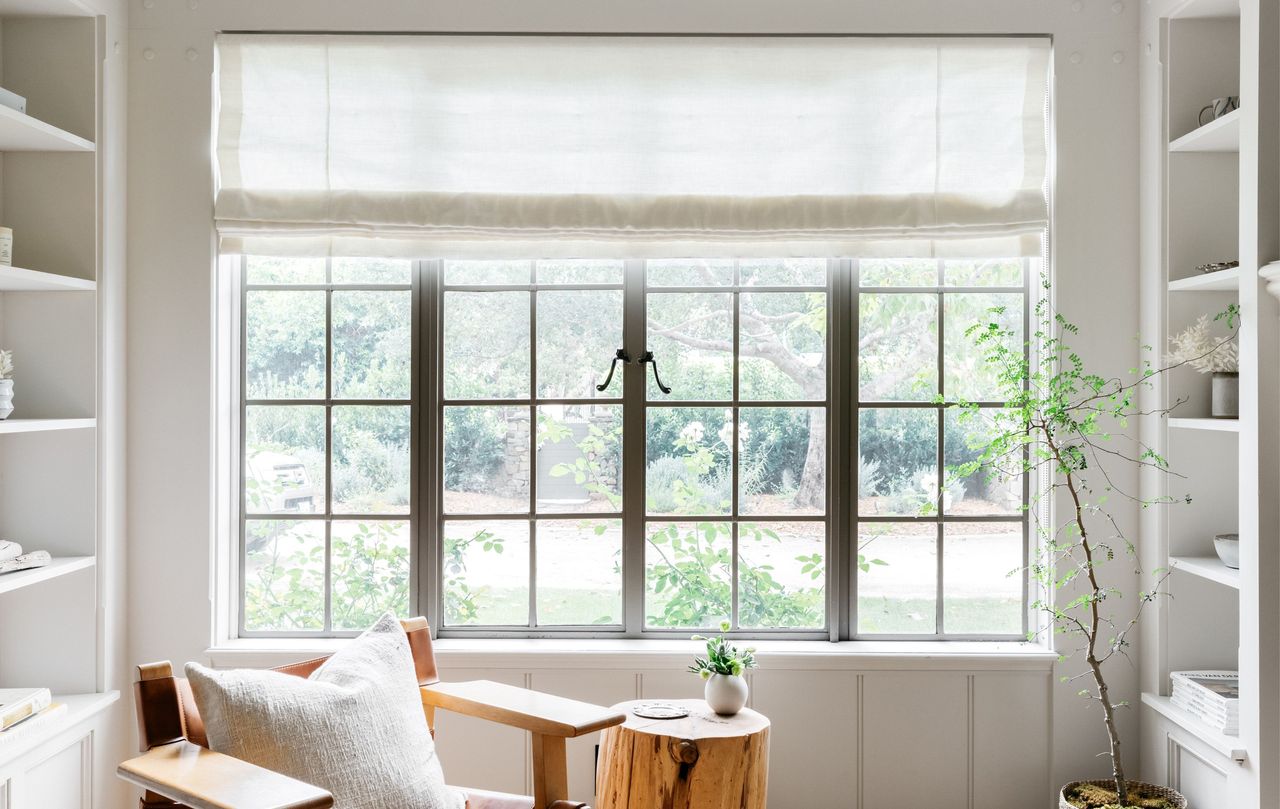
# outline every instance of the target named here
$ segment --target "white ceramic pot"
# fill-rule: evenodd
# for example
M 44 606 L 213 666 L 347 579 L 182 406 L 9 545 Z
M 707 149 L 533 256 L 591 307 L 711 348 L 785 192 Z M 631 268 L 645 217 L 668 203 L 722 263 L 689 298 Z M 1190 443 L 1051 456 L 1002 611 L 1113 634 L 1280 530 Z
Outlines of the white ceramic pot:
M 1211 383 L 1211 416 L 1215 418 L 1238 418 L 1239 412 L 1239 373 L 1213 372 Z
M 1240 566 L 1239 557 L 1239 539 L 1236 533 L 1220 534 L 1214 537 L 1215 552 L 1226 567 L 1238 570 Z
M 6 419 L 13 411 L 13 379 L 0 380 L 0 420 Z
M 714 674 L 706 681 L 704 695 L 709 707 L 716 713 L 722 715 L 735 715 L 745 706 L 748 695 L 748 688 L 745 678 L 741 676 Z

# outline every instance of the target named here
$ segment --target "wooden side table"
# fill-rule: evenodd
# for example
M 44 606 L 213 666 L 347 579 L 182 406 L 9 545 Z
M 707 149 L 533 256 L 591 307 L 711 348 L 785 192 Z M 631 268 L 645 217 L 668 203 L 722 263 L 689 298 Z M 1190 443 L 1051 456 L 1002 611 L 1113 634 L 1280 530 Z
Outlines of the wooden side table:
M 612 708 L 627 715 L 626 723 L 603 730 L 597 773 L 598 809 L 763 809 L 766 803 L 769 719 L 748 708 L 731 717 L 718 716 L 701 700 L 657 700 L 688 709 L 689 717 L 666 720 L 637 717 L 632 708 L 655 700 L 621 702 Z

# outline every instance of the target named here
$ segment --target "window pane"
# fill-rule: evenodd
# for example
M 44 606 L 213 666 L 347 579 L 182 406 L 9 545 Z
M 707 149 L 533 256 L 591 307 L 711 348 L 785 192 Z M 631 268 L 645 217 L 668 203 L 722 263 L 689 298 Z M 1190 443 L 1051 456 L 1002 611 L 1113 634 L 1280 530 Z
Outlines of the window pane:
M 325 394 L 326 313 L 325 291 L 248 291 L 246 301 L 246 397 L 252 399 L 324 398 Z
M 444 296 L 444 369 L 446 398 L 528 398 L 530 394 L 530 301 L 528 292 L 447 292 Z
M 739 472 L 739 508 L 741 513 L 767 515 L 820 514 L 825 513 L 826 461 L 826 411 L 822 408 L 769 408 L 745 407 L 740 410 L 739 445 L 742 449 Z
M 390 284 L 410 284 L 412 280 L 411 276 L 412 262 L 408 260 L 371 258 L 333 258 L 331 267 L 332 282 L 336 284 L 349 283 Z
M 578 520 L 574 521 L 539 521 L 537 525 L 537 620 L 539 625 L 617 625 L 622 623 L 622 525 L 620 520 Z
M 332 622 L 334 630 L 365 630 L 386 611 L 405 618 L 410 614 L 409 591 L 410 548 L 409 523 L 400 521 L 334 521 L 331 528 L 332 548 Z
M 646 261 L 646 281 L 648 286 L 713 286 L 730 285 L 734 283 L 734 261 L 730 259 L 661 259 Z
M 410 484 L 410 406 L 335 406 L 332 411 L 333 425 L 333 512 L 344 513 L 406 514 L 409 510 Z
M 858 262 L 860 286 L 867 287 L 934 287 L 938 285 L 938 273 L 937 262 L 932 259 L 862 259 Z
M 859 513 L 864 516 L 890 515 L 899 516 L 923 516 L 937 513 L 939 475 L 937 466 L 938 414 L 936 410 L 921 408 L 862 408 L 859 413 L 859 468 L 858 481 Z
M 324 629 L 325 567 L 324 523 L 320 521 L 248 520 L 245 524 L 244 607 L 244 626 L 249 631 L 281 631 L 320 630 Z
M 858 526 L 858 633 L 863 634 L 932 634 L 936 632 L 937 567 L 937 524 L 863 523 Z
M 981 467 L 971 475 L 961 476 L 958 467 L 977 460 L 989 444 L 991 436 L 1011 428 L 1010 415 L 1001 410 L 982 409 L 973 414 L 955 408 L 944 411 L 944 458 L 946 469 L 943 511 L 947 514 L 970 515 L 1015 515 L 1023 513 L 1022 470 L 1023 453 L 1021 448 L 1012 449 L 1012 454 L 1003 458 L 996 464 Z
M 646 564 L 645 623 L 646 627 L 699 629 L 716 627 L 723 621 L 729 620 L 732 594 L 732 541 L 729 522 L 683 522 L 679 523 L 649 523 L 646 537 Z
M 1022 580 L 1023 550 L 1023 526 L 1021 522 L 953 523 L 945 525 L 944 544 L 944 625 L 947 633 L 1017 635 L 1023 632 Z
M 450 514 L 527 512 L 529 508 L 530 436 L 529 409 L 523 406 L 487 406 L 483 407 L 444 407 L 444 479 L 443 510 Z
M 411 293 L 407 291 L 336 291 L 332 293 L 333 393 L 334 398 L 409 398 L 411 385 L 411 352 L 412 308 Z
M 325 409 L 320 406 L 248 406 L 245 410 L 245 459 L 244 482 L 246 511 L 251 514 L 274 513 L 317 513 L 325 510 Z
M 544 512 L 616 512 L 621 510 L 622 445 L 623 409 L 621 405 L 585 406 L 548 405 L 538 408 L 537 509 Z
M 1023 259 L 1005 259 L 950 260 L 944 261 L 944 277 L 946 285 L 955 286 L 1023 286 Z
M 619 363 L 606 391 L 598 391 L 596 385 L 603 382 L 617 350 L 623 347 L 623 292 L 619 290 L 574 290 L 570 291 L 542 291 L 537 294 L 537 357 L 538 395 L 542 398 L 621 398 L 625 368 Z
M 733 323 L 732 296 L 724 293 L 649 293 L 648 298 L 648 346 L 656 357 L 659 376 L 673 391 L 667 395 L 658 390 L 651 368 L 637 365 L 637 372 L 643 371 L 647 378 L 648 400 L 730 400 L 733 392 Z
M 651 408 L 647 414 L 646 455 L 646 501 L 648 514 L 729 514 L 732 506 L 732 410 L 722 408 Z
M 537 262 L 537 281 L 542 284 L 623 284 L 624 262 L 616 260 L 545 260 Z
M 451 521 L 444 524 L 443 569 L 444 620 L 446 625 L 512 625 L 527 626 L 529 619 L 529 525 L 523 520 L 501 521 Z
M 296 258 L 245 256 L 245 281 L 249 284 L 322 284 L 326 283 L 325 272 L 325 258 Z
M 1023 358 L 1023 295 L 1016 293 L 949 293 L 944 296 L 945 340 L 945 393 L 948 400 L 987 401 L 1004 401 L 1007 395 L 1000 381 L 1001 366 L 988 362 L 986 358 L 995 344 L 978 345 L 975 341 L 976 336 L 965 333 L 974 326 L 983 328 L 992 323 L 1013 333 L 1003 342 L 1016 360 Z M 1012 369 L 1021 376 L 1016 367 Z
M 818 522 L 785 523 L 775 522 L 747 523 L 739 524 L 739 625 L 744 628 L 821 628 L 826 625 L 825 594 L 825 524 Z
M 864 293 L 859 296 L 859 396 L 864 401 L 927 401 L 936 397 L 938 380 L 938 304 L 936 294 Z
M 827 296 L 825 292 L 797 293 L 744 293 L 740 295 L 740 398 L 759 400 L 823 400 L 826 395 Z
M 741 284 L 763 286 L 826 286 L 827 259 L 802 258 L 792 259 L 750 259 L 740 261 L 739 267 Z
M 445 260 L 444 265 L 444 283 L 448 285 L 518 285 L 531 283 L 531 262 L 516 260 Z

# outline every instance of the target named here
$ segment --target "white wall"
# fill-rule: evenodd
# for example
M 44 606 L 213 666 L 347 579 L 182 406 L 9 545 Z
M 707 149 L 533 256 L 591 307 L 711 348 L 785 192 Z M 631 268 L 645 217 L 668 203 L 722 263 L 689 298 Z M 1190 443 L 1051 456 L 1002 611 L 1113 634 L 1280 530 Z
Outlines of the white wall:
M 131 0 L 129 48 L 129 414 L 130 658 L 205 659 L 211 636 L 211 568 L 212 276 L 214 249 L 209 151 L 211 47 L 217 30 L 875 33 L 1049 33 L 1055 40 L 1057 155 L 1055 252 L 1058 309 L 1084 327 L 1081 353 L 1104 373 L 1122 374 L 1135 364 L 1137 309 L 1137 66 L 1137 0 L 702 0 L 695 4 L 673 0 L 456 0 L 155 0 L 150 8 Z M 756 674 L 756 704 L 775 718 L 772 777 L 774 806 L 801 805 L 795 791 L 806 785 L 805 803 L 892 809 L 939 800 L 938 806 L 1048 805 L 1050 785 L 1103 772 L 1104 735 L 1098 717 L 1066 687 L 1032 670 L 1006 674 L 944 659 L 905 657 L 896 662 L 852 656 L 833 664 L 809 657 Z M 515 656 L 472 660 L 462 651 L 445 656 L 451 675 L 500 678 L 603 702 L 690 688 L 664 657 L 661 671 L 573 674 L 582 658 L 538 655 L 536 664 Z M 1136 671 L 1115 670 L 1113 692 L 1137 702 Z M 485 785 L 520 787 L 524 765 L 492 772 Z M 971 782 L 974 790 L 942 780 L 950 772 Z M 904 803 L 892 786 L 923 792 Z M 446 725 L 443 738 L 466 737 Z M 1121 523 L 1132 524 L 1135 514 L 1121 511 Z M 513 755 L 522 743 L 508 739 Z

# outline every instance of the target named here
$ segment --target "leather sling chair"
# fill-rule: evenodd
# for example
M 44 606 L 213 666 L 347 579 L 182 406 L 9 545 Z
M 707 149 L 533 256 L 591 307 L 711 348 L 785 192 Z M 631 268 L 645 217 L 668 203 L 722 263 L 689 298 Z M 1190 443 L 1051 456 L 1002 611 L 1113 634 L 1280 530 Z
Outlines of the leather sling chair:
M 139 666 L 135 694 L 142 755 L 119 765 L 118 776 L 145 789 L 139 809 L 322 809 L 333 805 L 332 795 L 321 788 L 208 749 L 208 741 L 187 680 L 173 675 L 171 664 L 167 661 Z M 466 789 L 468 809 L 582 809 L 587 805 L 567 800 L 566 740 L 623 723 L 625 716 L 611 709 L 484 680 L 443 684 L 439 679 L 428 624 L 421 616 L 401 622 L 407 633 L 420 686 L 425 719 L 434 737 L 434 714 L 438 708 L 530 731 L 535 795 L 531 797 Z M 327 656 L 275 669 L 305 678 L 324 662 Z

